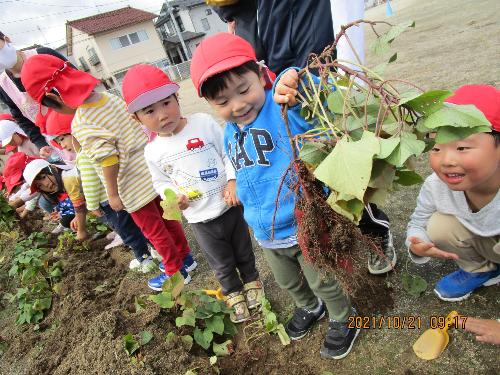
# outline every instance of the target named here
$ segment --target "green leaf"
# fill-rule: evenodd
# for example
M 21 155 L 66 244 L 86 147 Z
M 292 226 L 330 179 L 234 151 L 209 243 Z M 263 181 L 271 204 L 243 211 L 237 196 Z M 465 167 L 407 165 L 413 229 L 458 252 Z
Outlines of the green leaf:
M 198 375 L 198 372 L 197 372 L 193 370 L 189 370 L 183 375 Z
M 384 75 L 386 68 L 387 70 L 388 64 L 389 63 L 381 63 L 372 68 L 371 70 L 367 72 L 368 77 L 372 78 L 373 79 L 380 79 L 380 77 Z
M 276 331 L 281 342 L 283 346 L 289 345 L 291 342 L 290 338 L 286 332 L 285 328 L 284 328 L 283 324 L 279 324 L 276 329 Z
M 372 50 L 375 55 L 382 55 L 386 53 L 390 50 L 390 45 L 387 40 L 382 38 L 383 37 L 379 37 L 370 45 L 370 49 Z
M 364 202 L 356 198 L 348 199 L 349 200 L 341 199 L 340 195 L 336 193 L 333 189 L 326 202 L 331 206 L 333 210 L 355 223 L 359 223 L 361 218 L 364 207 Z
M 236 326 L 230 319 L 228 315 L 227 314 L 224 318 L 224 334 L 226 334 L 230 336 L 234 336 L 237 332 L 237 330 Z
M 52 301 L 52 297 L 51 296 L 49 297 L 36 299 L 34 304 L 33 305 L 33 310 L 36 311 L 41 311 L 49 309 L 51 306 Z
M 349 142 L 347 138 L 342 138 L 336 145 L 333 150 L 314 171 L 314 176 L 337 192 L 342 193 L 349 194 L 363 201 L 364 193 L 368 185 L 370 178 L 373 158 L 380 150 L 379 142 L 373 133 L 365 131 L 360 141 L 353 142 Z
M 372 172 L 369 184 L 368 186 L 372 188 L 390 189 L 394 180 L 395 175 L 396 171 L 394 167 L 382 160 L 374 160 L 372 168 Z
M 140 344 L 141 346 L 145 345 L 150 342 L 153 337 L 153 334 L 149 331 L 141 331 L 140 334 Z
M 140 348 L 140 344 L 136 341 L 131 333 L 129 333 L 123 337 L 123 340 L 124 348 L 128 355 L 130 356 Z
M 329 110 L 334 113 L 341 114 L 343 113 L 344 105 L 344 99 L 342 95 L 339 90 L 335 90 L 328 95 L 327 102 Z
M 265 314 L 264 319 L 264 326 L 267 333 L 273 332 L 276 328 L 278 324 L 278 321 L 275 313 L 271 311 L 269 311 Z
M 179 327 L 186 325 L 190 326 L 195 327 L 195 313 L 194 309 L 190 308 L 188 308 L 183 311 L 183 315 L 181 317 L 177 317 L 176 320 L 176 326 Z
M 194 330 L 194 341 L 204 349 L 207 350 L 210 346 L 211 343 L 213 339 L 213 335 L 212 331 L 208 330 L 203 331 L 197 327 Z
M 405 31 L 406 31 L 406 29 L 415 27 L 415 23 L 414 21 L 410 21 L 408 22 L 400 23 L 400 24 L 392 26 L 386 34 L 381 37 L 388 41 L 388 43 L 390 43 L 397 37 Z
M 171 189 L 167 188 L 164 192 L 165 197 L 160 204 L 163 209 L 163 218 L 167 220 L 174 220 L 181 221 L 182 217 L 181 212 L 178 205 L 177 198 L 177 194 Z
M 216 354 L 216 356 L 226 356 L 230 355 L 233 351 L 233 344 L 232 340 L 226 340 L 226 341 L 220 344 L 214 342 L 212 347 L 213 349 L 214 354 Z
M 205 321 L 206 327 L 209 330 L 220 335 L 224 334 L 224 326 L 223 317 L 219 315 L 215 315 Z
M 170 292 L 163 292 L 158 294 L 149 296 L 148 299 L 154 302 L 160 306 L 162 308 L 169 309 L 173 307 L 175 303 Z
M 390 58 L 388 61 L 388 63 L 391 63 L 397 60 L 397 53 L 394 53 Z
M 428 129 L 436 129 L 440 127 L 448 126 L 466 128 L 472 128 L 481 126 L 485 126 L 491 128 L 491 123 L 486 118 L 482 112 L 473 105 L 457 105 L 449 103 L 444 103 L 441 108 L 431 114 L 425 119 L 424 124 Z
M 388 189 L 383 189 L 380 188 L 376 189 L 371 189 L 367 192 L 365 200 L 368 202 L 373 203 L 379 206 L 384 206 L 386 202 L 389 193 Z
M 436 136 L 434 140 L 436 144 L 443 144 L 458 141 L 466 138 L 474 134 L 484 132 L 491 132 L 491 126 L 481 126 L 470 128 L 461 128 L 450 126 L 444 126 L 438 128 Z
M 185 349 L 186 350 L 188 351 L 192 348 L 193 344 L 193 337 L 189 335 L 184 335 L 180 337 L 181 339 L 182 344 Z
M 171 294 L 171 298 L 175 300 L 179 295 L 182 291 L 184 287 L 184 278 L 180 272 L 179 271 L 167 279 L 164 283 L 161 290 L 169 292 Z
M 396 173 L 396 178 L 395 182 L 401 185 L 405 186 L 409 186 L 422 183 L 423 179 L 417 172 L 409 170 L 397 170 Z
M 323 159 L 327 156 L 329 152 L 326 148 L 325 144 L 317 142 L 306 142 L 299 152 L 299 158 L 308 164 L 314 167 L 320 164 Z
M 402 275 L 403 288 L 412 296 L 419 297 L 427 288 L 427 283 L 422 277 L 418 276 L 414 276 L 409 274 L 405 272 Z
M 395 137 L 391 138 L 386 138 L 388 139 L 381 138 L 379 139 L 380 145 L 380 150 L 378 154 L 376 156 L 377 159 L 384 159 L 388 157 L 395 149 L 399 144 L 401 140 L 399 137 Z
M 58 267 L 55 268 L 51 271 L 50 276 L 51 276 L 56 278 L 61 277 L 62 273 L 61 269 Z
M 413 88 L 400 94 L 400 99 L 398 103 L 398 105 L 401 105 L 411 101 L 412 100 L 421 96 L 423 94 L 418 90 Z
M 401 100 L 399 104 L 405 104 L 405 106 L 411 108 L 418 113 L 429 115 L 442 107 L 442 104 L 446 98 L 453 94 L 450 90 L 434 90 L 421 93 L 414 97 L 408 100 L 403 101 Z
M 389 157 L 385 158 L 387 162 L 397 167 L 402 167 L 407 159 L 412 155 L 419 156 L 423 151 L 425 147 L 425 142 L 417 139 L 417 135 L 410 133 L 402 133 L 400 139 L 400 143 L 390 155 Z
M 144 296 L 136 296 L 134 299 L 134 303 L 135 311 L 138 312 L 139 312 L 145 309 L 146 305 L 144 298 Z
M 175 338 L 176 338 L 176 334 L 172 331 L 168 333 L 165 338 L 165 342 L 168 344 L 172 343 Z

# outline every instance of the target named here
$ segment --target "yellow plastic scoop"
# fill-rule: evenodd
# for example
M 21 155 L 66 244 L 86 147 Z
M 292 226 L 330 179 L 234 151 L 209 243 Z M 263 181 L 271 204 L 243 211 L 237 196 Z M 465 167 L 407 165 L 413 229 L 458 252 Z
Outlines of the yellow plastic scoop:
M 457 319 L 458 315 L 457 311 L 452 311 L 447 316 L 442 328 L 431 328 L 426 330 L 413 345 L 413 350 L 418 357 L 427 360 L 431 360 L 437 358 L 445 349 L 449 342 L 449 337 L 448 332 L 449 327 L 453 325 Z
M 219 300 L 224 300 L 224 295 L 222 294 L 222 290 L 223 289 L 219 288 L 216 290 L 210 290 L 208 289 L 203 291 L 207 294 L 207 295 L 212 296 Z

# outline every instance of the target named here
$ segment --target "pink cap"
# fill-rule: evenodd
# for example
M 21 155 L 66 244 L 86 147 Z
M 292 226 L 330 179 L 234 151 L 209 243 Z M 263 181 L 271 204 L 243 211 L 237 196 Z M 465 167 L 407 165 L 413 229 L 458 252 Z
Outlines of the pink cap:
M 124 99 L 127 105 L 127 109 L 129 113 L 134 113 L 167 97 L 175 93 L 179 90 L 179 85 L 171 81 L 167 74 L 157 67 L 145 64 L 139 64 L 128 70 L 122 82 L 122 91 Z

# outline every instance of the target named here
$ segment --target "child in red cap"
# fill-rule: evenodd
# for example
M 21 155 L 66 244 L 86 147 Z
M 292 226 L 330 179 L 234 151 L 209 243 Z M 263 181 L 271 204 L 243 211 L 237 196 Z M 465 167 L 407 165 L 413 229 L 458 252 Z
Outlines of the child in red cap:
M 144 273 L 149 272 L 155 266 L 150 253 L 147 240 L 128 212 L 121 210 L 117 212 L 110 207 L 103 182 L 103 177 L 95 167 L 91 161 L 81 149 L 79 142 L 71 134 L 71 124 L 73 119 L 73 115 L 64 115 L 53 111 L 47 116 L 46 127 L 46 134 L 56 142 L 65 150 L 76 154 L 76 166 L 80 173 L 81 183 L 88 210 L 117 232 L 112 243 L 106 245 L 105 249 L 107 249 L 124 244 L 124 243 L 132 249 L 135 257 L 129 264 L 129 268 L 133 270 L 138 270 Z
M 190 250 L 181 225 L 177 220 L 163 220 L 159 197 L 153 187 L 143 152 L 148 139 L 137 122 L 128 113 L 124 102 L 116 96 L 93 91 L 99 80 L 89 74 L 75 69 L 67 62 L 50 55 L 36 55 L 25 61 L 21 75 L 22 82 L 30 96 L 38 102 L 62 114 L 74 114 L 72 125 L 72 133 L 80 144 L 82 150 L 104 177 L 109 204 L 115 211 L 126 210 L 131 214 L 132 218 L 162 257 L 167 278 L 180 270 L 187 284 L 191 280 L 182 261 L 189 256 Z
M 485 85 L 467 85 L 458 89 L 446 102 L 459 105 L 475 105 L 492 125 L 491 132 L 474 134 L 460 140 L 443 144 L 435 144 L 430 152 L 429 161 L 434 173 L 425 180 L 417 200 L 417 205 L 408 225 L 407 240 L 411 257 L 416 263 L 426 263 L 431 257 L 454 260 L 460 269 L 440 279 L 433 290 L 439 298 L 446 301 L 458 301 L 466 299 L 475 289 L 500 283 L 500 107 L 500 90 L 494 87 Z
M 123 94 L 130 113 L 135 115 L 139 121 L 158 136 L 145 147 L 145 155 L 156 191 L 163 197 L 165 189 L 172 189 L 177 195 L 179 207 L 190 224 L 201 248 L 222 287 L 228 306 L 235 307 L 230 319 L 237 323 L 251 318 L 248 309 L 258 307 L 262 296 L 262 287 L 259 281 L 250 236 L 235 191 L 234 169 L 224 152 L 222 141 L 222 129 L 210 115 L 200 113 L 194 114 L 186 118 L 181 115 L 177 94 L 179 88 L 161 69 L 148 65 L 136 65 L 128 71 L 123 80 Z
M 295 196 L 291 188 L 293 181 L 286 181 L 282 185 L 282 180 L 290 164 L 292 152 L 279 104 L 273 103 L 269 72 L 255 61 L 255 53 L 249 43 L 237 36 L 227 33 L 220 33 L 203 40 L 195 51 L 191 64 L 191 77 L 199 95 L 205 97 L 214 110 L 227 122 L 224 137 L 224 146 L 236 172 L 237 194 L 244 207 L 244 216 L 261 247 L 278 284 L 291 295 L 297 307 L 293 316 L 286 325 L 286 331 L 292 340 L 298 340 L 305 336 L 315 323 L 325 315 L 325 305 L 328 310 L 330 321 L 325 340 L 320 352 L 321 357 L 339 359 L 348 355 L 360 331 L 347 326 L 348 317 L 356 314 L 348 298 L 334 278 L 326 279 L 310 264 L 305 262 L 297 240 L 297 229 L 294 216 Z M 289 115 L 291 129 L 294 134 L 306 132 L 312 126 L 302 119 L 297 110 L 290 110 Z

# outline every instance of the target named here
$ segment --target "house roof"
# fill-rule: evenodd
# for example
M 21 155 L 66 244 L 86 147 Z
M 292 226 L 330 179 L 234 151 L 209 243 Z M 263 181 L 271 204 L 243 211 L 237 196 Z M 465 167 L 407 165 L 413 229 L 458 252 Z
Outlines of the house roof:
M 77 29 L 89 35 L 93 35 L 104 32 L 113 30 L 130 25 L 154 19 L 159 16 L 153 13 L 129 7 L 122 8 L 108 12 L 98 14 L 88 17 L 67 22 L 67 25 Z
M 182 36 L 184 41 L 188 41 L 199 37 L 202 37 L 206 34 L 202 32 L 183 31 L 185 32 L 182 32 Z M 180 44 L 180 40 L 178 34 L 170 36 L 166 36 L 162 39 L 167 43 L 176 44 Z

